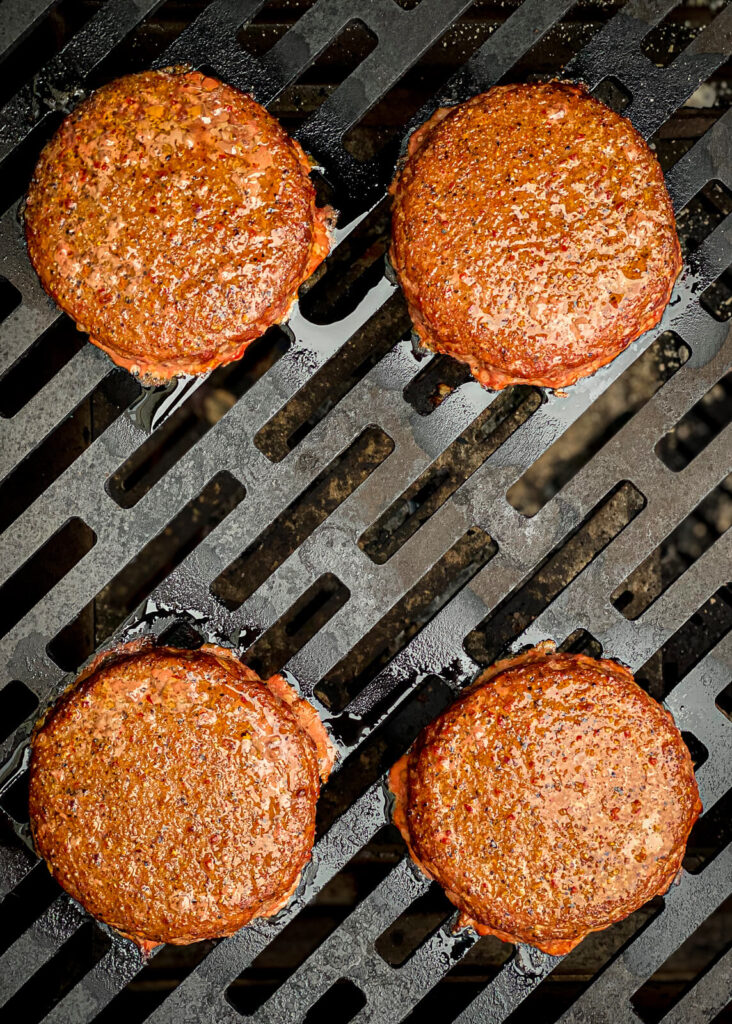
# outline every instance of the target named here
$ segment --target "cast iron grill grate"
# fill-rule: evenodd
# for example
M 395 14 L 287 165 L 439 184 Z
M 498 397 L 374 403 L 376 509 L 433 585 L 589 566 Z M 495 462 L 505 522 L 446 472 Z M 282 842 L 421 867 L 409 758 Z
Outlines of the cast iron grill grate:
M 558 0 L 471 4 L 465 0 L 323 0 L 282 3 L 218 0 L 208 5 L 120 0 L 9 5 L 0 50 L 19 87 L 0 113 L 0 180 L 4 199 L 0 331 L 2 727 L 0 998 L 7 1020 L 158 1021 L 423 1020 L 436 1011 L 446 1020 L 717 1020 L 729 996 L 732 954 L 725 945 L 732 885 L 731 800 L 730 378 L 731 146 L 728 74 L 720 70 L 730 49 L 732 18 L 724 5 L 651 0 L 592 4 Z M 131 945 L 96 925 L 54 885 L 32 852 L 26 819 L 24 755 L 32 722 L 92 652 L 134 628 L 194 646 L 208 635 L 226 639 L 263 673 L 286 667 L 330 722 L 344 759 L 322 797 L 315 860 L 294 903 L 275 919 L 190 950 L 162 950 L 146 965 Z M 272 330 L 240 363 L 138 402 L 136 385 L 79 336 L 43 294 L 25 256 L 17 204 L 38 151 L 68 106 L 95 84 L 151 62 L 203 66 L 271 106 L 323 165 L 321 183 L 341 210 L 337 247 L 286 328 Z M 497 82 L 562 72 L 580 78 L 629 117 L 658 148 L 684 239 L 686 266 L 662 325 L 564 398 L 524 387 L 489 395 L 441 357 L 419 358 L 412 349 L 405 310 L 382 261 L 389 221 L 384 197 L 405 132 L 440 103 L 458 101 Z M 704 806 L 679 886 L 625 922 L 589 939 L 564 960 L 451 931 L 450 905 L 412 869 L 390 827 L 382 772 L 457 689 L 498 653 L 548 636 L 573 649 L 618 656 L 673 711 L 695 757 Z

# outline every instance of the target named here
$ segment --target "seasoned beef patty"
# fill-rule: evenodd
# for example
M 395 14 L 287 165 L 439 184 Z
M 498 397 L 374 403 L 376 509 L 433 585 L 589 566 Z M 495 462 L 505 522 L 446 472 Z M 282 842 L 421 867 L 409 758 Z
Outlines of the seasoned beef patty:
M 300 286 L 327 254 L 330 210 L 317 208 L 309 163 L 298 143 L 289 138 L 277 121 L 248 96 L 199 72 L 170 69 L 127 76 L 103 86 L 67 118 L 41 154 L 27 197 L 25 224 L 30 258 L 50 296 L 118 363 L 153 383 L 183 372 L 196 374 L 241 357 L 249 343 L 286 317 Z
M 30 816 L 35 845 L 59 883 L 92 914 L 148 949 L 162 942 L 180 944 L 231 934 L 254 918 L 272 915 L 288 900 L 311 853 L 320 783 L 332 766 L 332 748 L 313 708 L 296 695 L 281 676 L 263 681 L 226 649 L 206 645 L 196 652 L 153 646 L 137 641 L 100 658 L 61 699 L 33 735 L 30 771 Z
M 612 661 L 551 652 L 553 645 L 541 645 L 528 653 L 494 665 L 438 719 L 426 727 L 410 751 L 392 769 L 390 783 L 396 797 L 395 819 L 417 864 L 444 887 L 448 896 L 462 911 L 461 922 L 510 942 L 526 942 L 554 955 L 568 952 L 590 931 L 603 929 L 666 890 L 680 869 L 688 835 L 701 809 L 691 758 L 671 715 L 636 685 L 629 670 Z
M 426 346 L 465 362 L 483 386 L 499 389 L 518 382 L 560 388 L 594 372 L 660 320 L 682 263 L 672 208 L 657 159 L 629 122 L 589 95 L 583 86 L 556 83 L 499 86 L 456 107 L 440 110 L 410 138 L 408 161 L 395 182 L 391 258 L 405 294 L 417 332 Z

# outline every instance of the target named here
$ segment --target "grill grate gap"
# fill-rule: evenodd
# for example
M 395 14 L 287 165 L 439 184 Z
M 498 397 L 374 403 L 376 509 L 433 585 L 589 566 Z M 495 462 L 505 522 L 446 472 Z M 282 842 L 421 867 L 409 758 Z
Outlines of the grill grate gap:
M 301 296 L 299 306 L 304 318 L 317 325 L 333 324 L 352 314 L 370 290 L 382 279 L 384 271 L 383 258 L 389 245 L 390 215 L 390 202 L 384 198 L 374 209 L 332 252 L 318 270 L 319 277 L 307 287 Z
M 506 652 L 510 645 L 541 613 L 625 528 L 645 508 L 645 497 L 628 481 L 622 483 L 593 509 L 580 525 L 543 560 L 538 570 L 519 588 L 502 601 L 465 639 L 464 646 L 467 654 L 480 665 L 488 666 Z
M 63 314 L 52 326 L 48 328 L 0 380 L 0 416 L 7 418 L 14 416 L 88 343 L 88 336 L 78 330 L 70 319 Z
M 314 692 L 325 706 L 336 712 L 342 711 L 374 677 L 440 609 L 458 591 L 496 554 L 497 546 L 490 536 L 478 528 L 473 528 L 451 547 L 420 580 L 381 620 L 317 685 Z
M 91 921 L 87 921 L 69 938 L 55 955 L 37 971 L 33 977 L 5 1004 L 4 1012 L 7 1020 L 22 1020 L 27 1024 L 38 1024 L 62 998 L 111 948 L 112 942 L 108 935 Z
M 0 275 L 0 323 L 4 320 L 20 305 L 22 298 L 21 293 L 5 278 Z M 7 415 L 2 409 L 2 403 L 0 399 L 0 415 Z
M 350 596 L 348 588 L 332 573 L 324 573 L 294 603 L 283 616 L 258 638 L 245 654 L 244 661 L 263 678 L 267 678 L 281 670 L 284 666 L 347 602 Z
M 506 1024 L 534 1024 L 538 1016 L 544 1024 L 554 1024 L 591 985 L 596 978 L 629 947 L 634 940 L 653 922 L 664 907 L 664 898 L 658 896 L 623 920 L 602 931 L 591 933 L 555 967 L 551 974 L 538 985 L 506 1020 Z
M 304 1019 L 304 1024 L 317 1024 L 324 1019 L 336 1024 L 347 1024 L 366 1006 L 367 1000 L 361 989 L 348 979 L 342 978 L 335 983 L 310 1009 Z
M 418 1002 L 410 1014 L 404 1018 L 403 1024 L 422 1024 L 427 1020 L 438 1020 L 443 1024 L 452 1024 L 475 996 L 494 980 L 511 957 L 514 947 L 491 936 L 486 936 L 477 940 L 468 933 L 463 933 L 466 943 L 470 946 L 460 960 L 448 970 L 426 996 Z M 458 957 L 462 951 L 459 945 L 457 951 Z
M 467 366 L 445 355 L 431 356 L 428 362 L 409 383 L 404 390 L 404 399 L 421 415 L 428 415 L 436 408 L 455 390 L 473 379 Z
M 244 498 L 246 489 L 230 474 L 224 470 L 213 478 L 195 498 L 191 499 L 163 529 L 145 545 L 142 549 L 47 645 L 48 655 L 65 671 L 76 670 L 90 655 L 152 591 L 221 522 L 231 513 Z
M 286 87 L 267 108 L 279 119 L 287 131 L 294 134 L 307 118 L 313 115 L 344 78 L 362 63 L 375 47 L 378 39 L 360 18 L 352 18 L 324 50 L 295 81 Z
M 38 700 L 34 693 L 21 681 L 13 680 L 0 689 L 0 743 L 6 739 L 34 712 L 38 705 Z
M 376 564 L 385 564 L 449 498 L 542 404 L 542 394 L 538 389 L 529 387 L 515 387 L 504 390 L 472 423 L 392 505 L 362 535 L 357 543 Z
M 659 650 L 655 652 L 635 674 L 636 680 L 658 700 L 663 700 L 674 688 L 732 628 L 732 586 L 728 584 L 719 589 L 688 619 L 684 622 Z
M 38 862 L 6 897 L 3 903 L 3 913 L 0 917 L 0 954 L 5 952 L 48 908 L 58 897 L 61 891 L 44 862 Z
M 379 427 L 369 427 L 359 435 L 345 451 L 334 459 L 312 482 L 259 536 L 252 544 L 213 581 L 210 590 L 229 610 L 236 610 L 303 542 L 394 450 L 393 441 Z
M 226 991 L 226 999 L 241 1015 L 250 1016 L 259 1009 L 351 913 L 387 876 L 403 856 L 396 829 L 387 825 L 343 867 L 232 983 Z
M 271 461 L 280 462 L 325 418 L 328 413 L 368 372 L 393 347 L 408 328 L 408 317 L 400 297 L 394 296 L 356 332 L 350 340 L 319 370 L 310 377 L 306 385 L 263 426 L 254 437 L 254 443 Z
M 721 537 L 732 524 L 732 473 L 726 479 L 709 493 L 689 514 L 616 589 L 611 596 L 611 601 L 626 618 L 634 620 L 644 613 L 677 579 Z
M 666 466 L 675 472 L 683 471 L 732 420 L 732 372 L 713 385 L 700 401 L 696 403 L 656 445 L 656 453 Z
M 665 1015 L 679 1000 L 724 954 L 732 945 L 732 898 L 722 903 L 654 973 L 631 997 L 631 1003 L 644 1024 L 658 1024 Z
M 666 67 L 674 61 L 680 52 L 688 46 L 712 19 L 712 12 L 700 6 L 692 7 L 687 1 L 676 5 L 661 22 L 648 32 L 641 42 L 641 50 L 657 67 Z
M 661 388 L 687 362 L 692 352 L 675 332 L 667 331 L 662 334 L 533 464 L 508 490 L 507 499 L 521 514 L 530 517 L 538 513 L 592 458 Z
M 179 409 L 175 410 L 153 433 L 117 470 L 109 479 L 107 486 L 109 494 L 122 508 L 132 508 L 234 405 L 290 348 L 290 339 L 282 329 L 275 327 L 248 347 L 242 359 L 217 369 L 194 392 Z
M 427 891 L 410 905 L 375 941 L 375 948 L 384 961 L 393 967 L 401 967 L 407 962 L 429 937 L 442 927 L 454 915 L 455 907 L 449 903 L 441 887 L 433 881 Z
M 693 828 L 688 841 L 686 853 L 683 862 L 683 869 L 695 875 L 702 873 L 732 840 L 732 788 L 699 818 Z
M 0 636 L 4 636 L 89 552 L 96 542 L 96 535 L 79 517 L 72 517 L 49 538 L 0 588 Z
M 55 428 L 0 484 L 0 532 L 5 530 L 77 460 L 95 439 L 114 423 L 124 410 L 140 392 L 140 386 L 133 377 L 121 370 L 112 370 L 93 390 L 88 398 L 78 404 L 74 411 Z

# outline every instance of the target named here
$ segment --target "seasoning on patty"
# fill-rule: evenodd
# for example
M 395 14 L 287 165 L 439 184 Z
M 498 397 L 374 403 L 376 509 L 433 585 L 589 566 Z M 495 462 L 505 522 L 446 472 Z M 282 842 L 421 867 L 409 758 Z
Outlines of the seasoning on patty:
M 330 208 L 318 209 L 307 157 L 275 119 L 250 97 L 199 72 L 177 68 L 130 75 L 103 86 L 67 118 L 41 154 L 27 197 L 25 223 L 30 258 L 47 292 L 112 359 L 152 384 L 182 373 L 198 374 L 241 357 L 249 343 L 286 318 L 300 286 L 328 254 Z
M 423 731 L 409 752 L 391 770 L 390 785 L 397 798 L 394 818 L 418 867 L 443 886 L 449 899 L 461 910 L 461 923 L 509 942 L 525 942 L 555 956 L 568 952 L 587 935 L 627 916 L 654 896 L 665 892 L 680 869 L 688 836 L 701 808 L 690 755 L 670 714 L 640 688 L 627 669 L 612 661 L 553 652 L 553 644 L 543 644 L 526 654 L 495 664 L 454 704 Z
M 327 778 L 333 759 L 332 747 L 315 710 L 278 675 L 264 682 L 226 649 L 207 645 L 194 652 L 154 646 L 137 641 L 99 658 L 55 706 L 33 736 L 30 769 L 30 819 L 35 845 L 57 881 L 91 913 L 147 949 L 163 942 L 181 944 L 227 935 L 256 918 L 272 915 L 288 901 L 311 854 L 320 781 Z
M 465 362 L 482 385 L 496 390 L 518 382 L 560 389 L 599 369 L 660 320 L 682 263 L 672 208 L 658 161 L 630 122 L 590 96 L 583 86 L 557 83 L 499 86 L 456 107 L 440 110 L 411 136 L 406 164 L 394 184 L 391 260 L 399 277 L 418 334 L 426 346 Z

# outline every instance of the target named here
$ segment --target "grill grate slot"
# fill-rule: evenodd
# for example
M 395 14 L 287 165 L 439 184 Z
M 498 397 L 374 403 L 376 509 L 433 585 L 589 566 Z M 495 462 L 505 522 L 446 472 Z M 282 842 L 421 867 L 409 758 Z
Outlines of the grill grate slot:
M 9 708 L 0 811 L 0 1005 L 5 1016 L 47 1021 L 206 1021 L 336 1019 L 502 1021 L 631 1019 L 714 1019 L 729 997 L 730 956 L 704 925 L 729 896 L 732 776 L 729 755 L 732 602 L 728 580 L 730 495 L 718 484 L 729 471 L 730 121 L 730 6 L 653 0 L 509 0 L 256 0 L 85 2 L 14 10 L 0 44 L 4 75 L 0 175 L 5 201 L 0 288 L 1 592 L 4 603 L 0 711 Z M 263 674 L 284 667 L 325 704 L 343 759 L 321 797 L 314 865 L 295 901 L 278 918 L 192 950 L 166 948 L 145 963 L 127 941 L 102 932 L 62 894 L 30 851 L 22 764 L 32 717 L 71 680 L 68 675 L 103 642 L 129 636 L 131 627 L 187 646 L 228 637 Z M 43 141 L 85 91 L 120 73 L 187 61 L 267 101 L 322 164 L 317 185 L 340 210 L 336 249 L 304 292 L 287 328 L 275 329 L 236 364 L 191 385 L 137 400 L 138 388 L 57 316 L 27 262 L 16 206 Z M 662 325 L 565 397 L 520 389 L 490 397 L 457 364 L 413 350 L 404 302 L 383 269 L 389 229 L 388 187 L 404 137 L 441 103 L 456 102 L 495 83 L 551 75 L 579 76 L 612 107 L 624 110 L 657 150 L 676 207 L 686 266 Z M 564 960 L 450 930 L 451 906 L 406 864 L 397 836 L 372 886 L 355 887 L 336 909 L 328 899 L 353 877 L 387 821 L 383 772 L 485 661 L 548 635 L 567 649 L 618 657 L 672 710 L 695 755 L 705 812 L 692 833 L 682 883 L 624 923 L 590 937 Z M 70 521 L 96 543 L 80 567 L 63 531 Z M 322 940 L 292 955 L 314 909 L 327 921 Z M 693 960 L 702 940 L 714 950 L 707 961 Z M 635 604 L 615 606 L 627 586 Z

